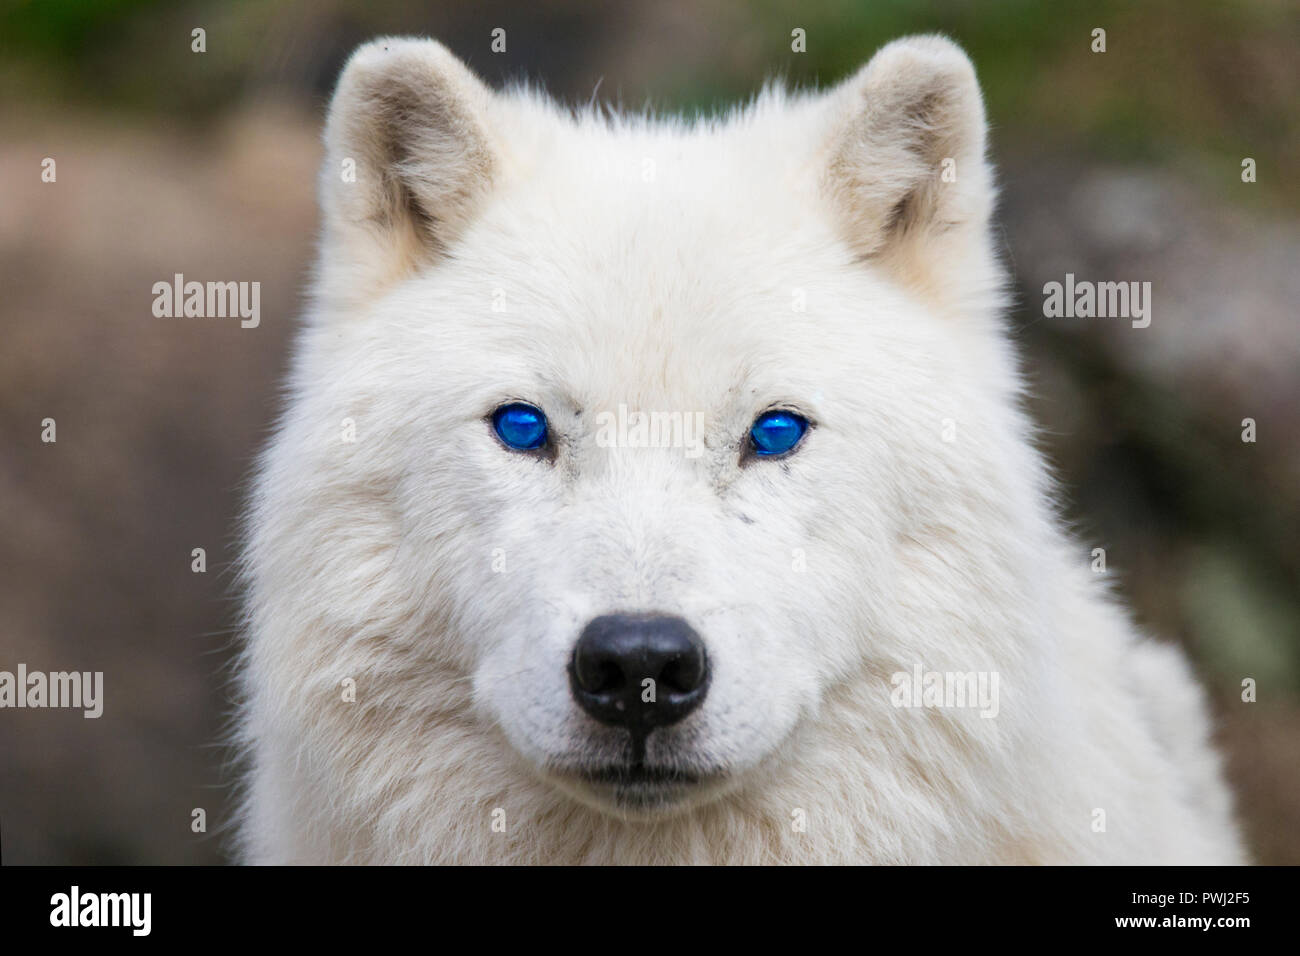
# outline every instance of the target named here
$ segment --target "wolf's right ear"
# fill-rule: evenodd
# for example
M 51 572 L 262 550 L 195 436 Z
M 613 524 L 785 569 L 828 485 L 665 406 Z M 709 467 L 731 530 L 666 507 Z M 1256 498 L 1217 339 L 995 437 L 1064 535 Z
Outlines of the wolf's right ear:
M 326 158 L 320 181 L 324 234 L 325 282 L 332 272 L 348 274 L 342 288 L 371 290 L 437 257 L 467 223 L 492 182 L 497 163 L 486 123 L 493 95 L 458 59 L 433 40 L 389 38 L 370 42 L 354 52 L 344 68 L 332 100 L 325 132 Z

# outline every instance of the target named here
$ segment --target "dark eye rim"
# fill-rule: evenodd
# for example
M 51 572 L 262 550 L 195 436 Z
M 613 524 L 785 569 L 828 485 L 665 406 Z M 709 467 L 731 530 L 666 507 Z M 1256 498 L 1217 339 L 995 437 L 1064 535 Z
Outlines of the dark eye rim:
M 502 449 L 513 455 L 534 458 L 547 461 L 554 461 L 556 456 L 556 447 L 554 430 L 551 426 L 551 418 L 539 404 L 524 399 L 510 398 L 495 404 L 487 413 L 483 419 L 491 436 Z M 524 449 L 509 445 L 501 437 L 496 426 L 496 416 L 504 410 L 516 406 L 521 406 L 535 410 L 542 416 L 546 427 L 545 442 L 534 448 Z
M 807 441 L 810 434 L 817 426 L 815 420 L 798 408 L 785 405 L 775 405 L 764 409 L 755 415 L 742 440 L 740 463 L 743 466 L 755 461 L 772 462 L 789 458 L 799 451 Z M 754 441 L 752 431 L 753 425 L 763 417 L 773 413 L 784 413 L 792 415 L 802 420 L 805 427 L 799 438 L 788 450 L 775 454 L 760 453 Z

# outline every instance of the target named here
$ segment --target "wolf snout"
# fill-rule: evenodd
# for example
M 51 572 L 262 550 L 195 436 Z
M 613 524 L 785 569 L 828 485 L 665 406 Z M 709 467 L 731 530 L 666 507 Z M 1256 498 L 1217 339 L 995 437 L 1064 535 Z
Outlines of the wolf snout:
M 639 743 L 653 728 L 680 722 L 703 702 L 709 685 L 710 669 L 704 642 L 683 618 L 671 615 L 622 613 L 600 616 L 589 622 L 580 634 L 570 665 L 570 687 L 576 703 L 590 716 L 604 724 L 629 730 Z

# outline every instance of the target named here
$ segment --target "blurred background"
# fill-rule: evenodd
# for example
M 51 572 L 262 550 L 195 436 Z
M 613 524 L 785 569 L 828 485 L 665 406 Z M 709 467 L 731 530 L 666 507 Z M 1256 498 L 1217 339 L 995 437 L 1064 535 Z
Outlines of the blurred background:
M 771 74 L 803 84 L 837 82 L 888 40 L 913 31 L 945 31 L 971 52 L 985 89 L 1002 185 L 1001 234 L 1019 291 L 1010 323 L 1031 375 L 1042 443 L 1069 494 L 1067 512 L 1086 546 L 1106 548 L 1108 572 L 1147 630 L 1186 646 L 1207 686 L 1245 831 L 1257 862 L 1300 863 L 1300 138 L 1300 6 L 1291 0 L 1046 2 L 673 0 L 642 4 L 488 0 L 413 4 L 374 0 L 156 2 L 149 0 L 3 0 L 0 16 L 0 669 L 104 670 L 106 709 L 98 721 L 74 711 L 0 711 L 0 833 L 6 863 L 219 863 L 230 792 L 219 737 L 228 708 L 227 679 L 236 610 L 229 571 L 243 483 L 273 415 L 316 232 L 314 185 L 324 104 L 341 63 L 354 45 L 383 32 L 437 36 L 493 84 L 525 78 L 572 102 L 598 97 L 632 107 L 705 112 L 751 94 Z M 1155 308 L 1150 328 L 1134 331 L 1125 320 L 1044 319 L 1042 285 L 1072 272 L 1081 279 L 1151 281 Z M 180 272 L 188 278 L 261 281 L 261 327 L 247 331 L 234 320 L 156 320 L 151 285 Z M 41 443 L 42 419 L 57 420 L 57 444 Z M 206 549 L 207 573 L 191 571 L 192 549 Z M 1241 702 L 1243 678 L 1257 681 L 1257 702 Z M 506 52 L 491 52 L 491 30 L 506 29 Z M 791 52 L 793 29 L 806 30 L 807 53 Z M 57 182 L 41 182 L 44 158 L 56 159 Z M 206 810 L 207 833 L 192 832 L 193 809 Z M 1242 442 L 1243 418 L 1256 420 L 1257 441 Z M 1255 159 L 1257 182 L 1242 183 L 1244 158 Z M 1091 52 L 1096 27 L 1106 29 L 1106 53 Z M 192 52 L 193 29 L 204 29 L 206 52 Z

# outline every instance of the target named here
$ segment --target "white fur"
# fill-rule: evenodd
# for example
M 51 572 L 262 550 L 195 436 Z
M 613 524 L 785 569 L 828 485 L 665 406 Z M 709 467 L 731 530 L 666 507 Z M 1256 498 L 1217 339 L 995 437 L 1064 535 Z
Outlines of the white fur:
M 968 59 L 949 42 L 929 36 L 891 43 L 858 75 L 825 94 L 768 91 L 727 117 L 694 122 L 564 111 L 531 92 L 491 93 L 434 42 L 384 39 L 360 49 L 347 67 L 331 112 L 321 190 L 325 224 L 316 294 L 298 343 L 286 410 L 259 470 L 247 526 L 248 621 L 240 740 L 250 763 L 240 830 L 248 862 L 529 862 L 1222 863 L 1242 858 L 1197 686 L 1177 652 L 1142 638 L 1089 572 L 1087 550 L 1064 534 L 1052 510 L 1049 481 L 1018 403 L 1019 371 L 1000 324 L 1004 279 L 988 238 L 992 193 L 980 97 Z M 585 717 L 570 698 L 566 667 L 579 631 L 591 617 L 623 609 L 684 615 L 707 643 L 715 677 L 703 707 L 681 724 L 651 734 L 648 755 L 721 774 L 692 798 L 660 811 L 630 812 L 555 768 L 619 750 L 620 736 Z M 928 670 L 998 672 L 1000 713 L 894 707 L 890 676 L 919 662 Z M 706 450 L 597 447 L 595 415 L 628 408 L 705 413 Z M 739 451 L 753 417 L 774 404 L 798 408 L 816 425 L 792 457 L 741 464 Z M 559 442 L 554 462 L 505 450 L 485 419 L 510 399 L 543 407 Z M 939 181 L 941 159 L 956 158 L 957 183 Z M 346 158 L 358 159 L 358 183 L 339 177 Z M 340 439 L 345 418 L 356 422 L 356 442 Z M 356 702 L 344 701 L 343 679 L 356 680 Z

